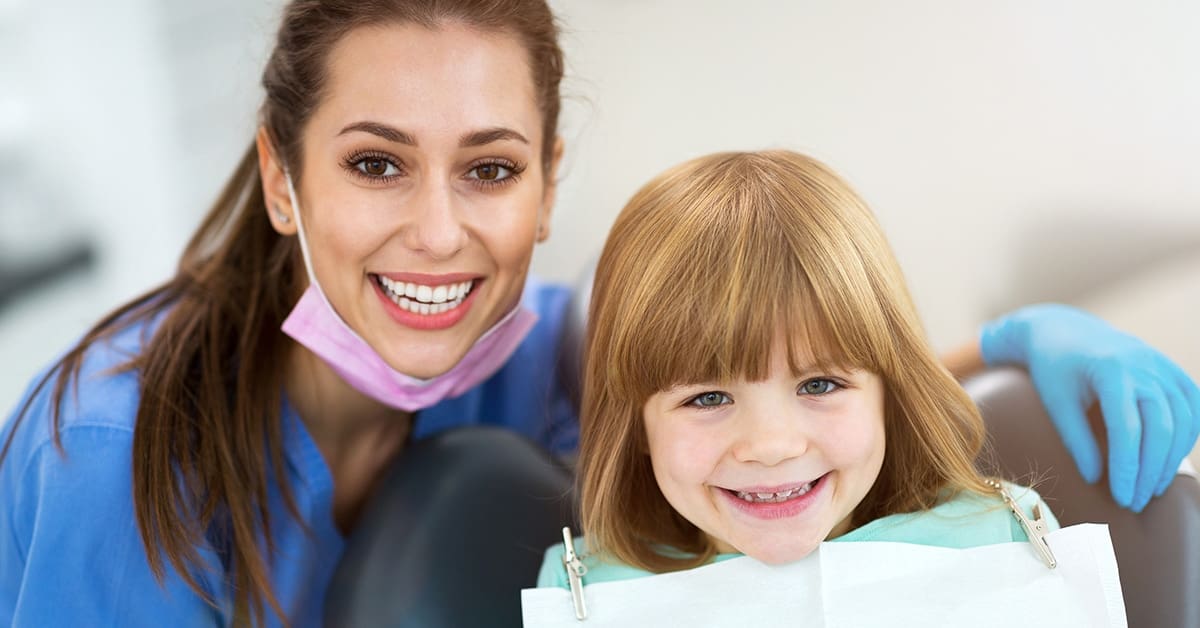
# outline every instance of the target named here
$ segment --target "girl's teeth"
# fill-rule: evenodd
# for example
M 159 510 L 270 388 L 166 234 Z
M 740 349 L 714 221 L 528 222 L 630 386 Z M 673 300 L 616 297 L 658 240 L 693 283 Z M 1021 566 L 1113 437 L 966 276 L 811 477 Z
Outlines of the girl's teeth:
M 815 480 L 802 486 L 784 491 L 769 493 L 737 491 L 736 494 L 742 500 L 753 503 L 776 503 L 786 501 L 803 495 L 810 491 L 815 483 Z

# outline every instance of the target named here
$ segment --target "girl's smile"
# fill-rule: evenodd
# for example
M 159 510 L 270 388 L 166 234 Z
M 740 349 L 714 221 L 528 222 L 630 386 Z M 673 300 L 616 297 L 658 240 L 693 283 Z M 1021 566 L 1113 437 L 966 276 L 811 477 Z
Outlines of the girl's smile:
M 740 512 L 761 519 L 779 519 L 799 515 L 820 499 L 826 473 L 811 481 L 772 487 L 750 487 L 739 489 L 717 488 Z
M 849 531 L 854 511 L 875 482 L 884 459 L 884 389 L 881 377 L 862 369 L 820 371 L 807 367 L 794 374 L 787 361 L 789 337 L 778 332 L 770 350 L 770 371 L 762 381 L 705 382 L 679 386 L 651 395 L 643 412 L 651 464 L 658 487 L 672 508 L 711 538 L 718 551 L 742 553 L 772 565 L 804 558 L 821 542 Z

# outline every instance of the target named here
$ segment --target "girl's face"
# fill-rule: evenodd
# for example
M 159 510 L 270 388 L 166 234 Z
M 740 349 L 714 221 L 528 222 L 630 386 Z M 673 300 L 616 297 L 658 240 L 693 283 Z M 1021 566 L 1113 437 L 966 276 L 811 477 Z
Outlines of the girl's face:
M 792 375 L 787 363 L 787 339 L 780 333 L 773 344 L 771 372 L 765 381 L 710 382 L 675 387 L 652 395 L 643 409 L 652 465 L 658 486 L 671 507 L 713 539 L 719 552 L 740 552 L 772 565 L 798 560 L 813 551 L 820 542 L 848 531 L 851 514 L 872 486 L 882 466 L 885 448 L 883 383 L 878 375 L 862 370 L 825 372 L 806 369 L 799 378 Z
M 304 226 L 317 280 L 337 313 L 395 369 L 423 379 L 443 373 L 460 360 L 478 338 L 519 302 L 535 242 L 545 238 L 555 189 L 542 164 L 543 120 L 535 95 L 527 53 L 516 38 L 448 24 L 433 30 L 411 24 L 361 28 L 348 33 L 330 54 L 326 92 L 303 134 L 303 176 L 297 190 Z

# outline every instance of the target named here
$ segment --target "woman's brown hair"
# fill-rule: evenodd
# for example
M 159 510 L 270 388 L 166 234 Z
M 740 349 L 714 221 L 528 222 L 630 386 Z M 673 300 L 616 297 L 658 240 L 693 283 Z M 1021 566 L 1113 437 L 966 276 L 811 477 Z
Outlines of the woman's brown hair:
M 616 220 L 598 264 L 590 306 L 578 466 L 582 521 L 592 552 L 657 573 L 705 564 L 716 552 L 706 535 L 671 508 L 656 484 L 648 453 L 642 410 L 650 395 L 682 383 L 762 379 L 769 373 L 771 343 L 779 328 L 793 334 L 787 362 L 798 373 L 799 347 L 824 367 L 862 368 L 880 375 L 885 387 L 886 454 L 878 479 L 853 514 L 853 527 L 887 515 L 930 508 L 957 491 L 988 491 L 973 464 L 983 445 L 984 427 L 975 405 L 938 360 L 928 344 L 899 267 L 871 211 L 844 181 L 817 160 L 787 151 L 721 153 L 692 160 L 662 173 L 636 193 Z
M 268 222 L 253 142 L 184 251 L 173 279 L 104 316 L 41 381 L 15 418 L 19 423 L 40 391 L 53 379 L 51 422 L 55 441 L 63 455 L 59 428 L 61 404 L 90 347 L 139 322 L 160 318 L 141 353 L 120 368 L 137 371 L 141 390 L 133 441 L 133 497 L 139 532 L 152 570 L 161 583 L 169 563 L 196 593 L 215 605 L 198 584 L 197 573 L 204 568 L 198 549 L 211 545 L 227 559 L 236 625 L 263 624 L 267 606 L 286 624 L 287 618 L 271 587 L 268 558 L 274 550 L 267 496 L 271 478 L 285 478 L 281 425 L 282 366 L 289 343 L 278 330 L 303 288 L 299 248 L 294 238 L 279 236 Z M 351 30 L 376 25 L 414 24 L 434 30 L 447 23 L 514 35 L 527 51 L 537 104 L 543 115 L 543 165 L 550 168 L 559 112 L 563 59 L 554 17 L 544 0 L 296 0 L 286 5 L 274 48 L 261 78 L 266 94 L 259 115 L 276 155 L 297 182 L 302 176 L 302 130 L 323 100 L 328 58 L 333 47 Z M 281 488 L 290 516 L 302 521 L 286 483 Z M 16 425 L 0 451 L 1 464 L 16 432 Z

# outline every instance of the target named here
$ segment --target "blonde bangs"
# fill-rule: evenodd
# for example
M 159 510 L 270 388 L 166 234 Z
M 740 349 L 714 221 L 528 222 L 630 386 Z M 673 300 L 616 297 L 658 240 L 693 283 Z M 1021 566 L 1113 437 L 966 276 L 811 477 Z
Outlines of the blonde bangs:
M 678 384 L 764 379 L 768 374 L 774 337 L 783 330 L 790 336 L 788 366 L 797 374 L 806 369 L 861 368 L 879 372 L 878 356 L 890 346 L 890 338 L 863 333 L 863 329 L 887 330 L 877 294 L 846 233 L 830 233 L 822 216 L 830 202 L 828 185 L 795 185 L 794 176 L 782 181 L 760 163 L 764 158 L 755 154 L 723 154 L 688 163 L 653 182 L 625 208 L 599 266 L 612 269 L 603 318 L 634 322 L 617 328 L 607 339 L 608 381 L 614 393 L 641 402 L 656 392 Z

